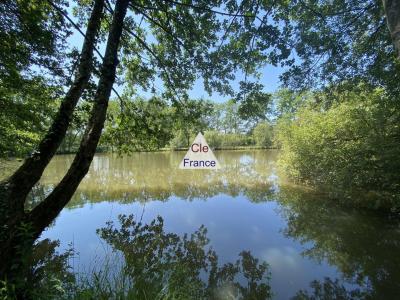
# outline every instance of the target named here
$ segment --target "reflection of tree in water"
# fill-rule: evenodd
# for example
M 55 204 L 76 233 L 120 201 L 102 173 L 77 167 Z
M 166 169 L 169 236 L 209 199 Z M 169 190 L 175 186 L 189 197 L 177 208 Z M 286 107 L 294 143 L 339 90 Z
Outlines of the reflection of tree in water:
M 360 289 L 348 290 L 342 285 L 338 279 L 334 280 L 327 277 L 323 282 L 317 281 L 313 281 L 310 285 L 313 291 L 300 290 L 291 300 L 317 300 L 321 299 L 331 300 L 335 299 L 342 300 L 368 299 L 368 295 L 364 292 L 360 291 Z
M 163 226 L 163 220 L 160 216 L 149 224 L 142 224 L 134 220 L 132 216 L 119 216 L 121 226 L 117 229 L 112 223 L 108 223 L 107 227 L 98 230 L 99 235 L 115 250 L 119 251 L 124 256 L 124 265 L 121 272 L 125 288 L 131 297 L 135 299 L 155 299 L 160 298 L 191 299 L 268 299 L 272 296 L 269 284 L 269 275 L 266 262 L 261 263 L 247 251 L 240 252 L 238 261 L 220 266 L 216 252 L 208 246 L 209 241 L 206 235 L 207 231 L 203 225 L 196 232 L 190 235 L 179 236 L 173 233 L 165 233 Z
M 29 259 L 30 269 L 19 281 L 18 292 L 21 298 L 46 299 L 186 299 L 268 299 L 272 297 L 271 288 L 269 284 L 270 276 L 267 263 L 254 258 L 249 251 L 242 251 L 236 261 L 231 263 L 220 264 L 217 254 L 208 244 L 207 230 L 203 225 L 192 234 L 180 236 L 176 234 L 164 232 L 163 218 L 159 217 L 148 224 L 143 224 L 135 221 L 132 215 L 119 215 L 120 226 L 116 226 L 111 222 L 107 223 L 106 227 L 96 230 L 100 237 L 110 245 L 113 250 L 121 260 L 121 264 L 114 260 L 112 265 L 100 266 L 99 270 L 92 274 L 87 274 L 82 278 L 76 279 L 69 269 L 68 258 L 74 253 L 70 251 L 60 255 L 54 250 L 59 243 L 46 240 L 40 242 L 34 247 L 33 254 Z
M 179 170 L 178 166 L 184 154 L 183 152 L 177 153 L 135 153 L 130 157 L 119 157 L 111 155 L 101 155 L 96 157 L 87 176 L 83 180 L 68 206 L 78 206 L 88 202 L 111 201 L 117 201 L 125 203 L 136 201 L 144 202 L 154 200 L 167 201 L 172 195 L 186 200 L 201 199 L 207 199 L 222 193 L 232 196 L 244 195 L 252 201 L 263 201 L 272 194 L 272 186 L 268 178 L 274 170 L 276 152 L 270 151 L 225 151 L 217 155 L 220 162 L 224 168 L 220 170 Z M 34 194 L 36 203 L 58 182 L 60 175 L 65 173 L 70 163 L 69 156 L 60 156 L 55 159 L 46 171 L 41 181 L 43 191 L 38 190 Z
M 278 196 L 281 203 L 281 211 L 287 222 L 287 227 L 283 234 L 300 242 L 307 247 L 303 254 L 318 261 L 326 260 L 330 264 L 336 266 L 342 273 L 343 278 L 349 283 L 359 285 L 367 294 L 364 298 L 371 299 L 396 299 L 400 293 L 400 237 L 399 222 L 389 218 L 385 218 L 372 212 L 358 211 L 349 208 L 345 209 L 340 207 L 331 201 L 312 196 L 298 190 L 282 188 Z
M 15 278 L 8 278 L 8 282 L 0 282 L 0 299 L 60 299 L 66 294 L 74 290 L 75 282 L 75 276 L 71 271 L 69 264 L 69 259 L 73 254 L 73 250 L 70 249 L 60 254 L 56 249 L 59 245 L 59 241 L 52 241 L 46 239 L 41 241 L 36 242 L 31 252 L 24 257 L 24 263 L 25 267 L 22 274 L 14 274 Z
M 92 274 L 87 274 L 77 280 L 69 268 L 68 259 L 72 254 L 71 250 L 61 255 L 54 250 L 59 242 L 41 241 L 35 246 L 34 255 L 28 260 L 32 267 L 24 276 L 22 292 L 23 298 L 44 299 L 58 299 L 62 297 L 70 299 L 231 299 L 270 299 L 272 295 L 270 283 L 271 275 L 265 262 L 261 262 L 248 251 L 242 251 L 235 262 L 221 264 L 216 253 L 209 245 L 206 228 L 202 226 L 193 234 L 180 236 L 174 233 L 165 232 L 161 216 L 146 225 L 134 220 L 133 216 L 121 215 L 118 226 L 110 222 L 103 228 L 96 230 L 99 235 L 111 248 L 116 255 L 108 253 L 110 258 L 117 258 L 122 262 L 113 261 L 111 265 L 99 266 L 99 270 Z M 349 288 L 347 282 L 325 278 L 324 281 L 311 281 L 311 291 L 300 290 L 292 299 L 394 299 L 396 286 L 395 278 L 391 278 L 386 284 L 393 285 L 393 290 L 385 290 L 386 286 L 376 286 L 375 278 L 370 278 L 372 284 L 366 288 Z M 385 265 L 367 267 L 361 257 L 358 261 L 352 256 L 358 254 L 349 251 L 347 246 L 329 249 L 334 244 L 318 245 L 325 240 L 321 238 L 316 240 L 314 248 L 318 248 L 318 252 L 326 251 L 325 255 L 336 255 L 338 268 L 346 260 L 352 260 L 361 264 L 349 272 L 348 277 L 358 277 L 362 281 L 373 272 L 378 272 L 375 277 L 381 277 L 386 271 L 388 277 L 380 279 L 384 281 L 391 277 L 396 266 L 389 268 Z M 305 225 L 302 229 L 304 238 L 320 230 L 313 227 L 309 228 Z M 324 239 L 343 240 L 338 243 L 345 243 L 346 239 L 334 233 L 331 238 L 327 237 Z M 289 225 L 296 227 L 300 220 L 291 219 Z M 301 229 L 288 228 L 291 234 Z M 324 224 L 312 223 L 316 226 Z M 297 210 L 299 214 L 305 212 Z M 297 214 L 297 218 L 303 218 Z M 343 230 L 337 230 L 343 234 Z
M 297 296 L 306 299 L 324 299 L 321 295 L 338 295 L 338 299 L 357 298 L 358 292 L 361 298 L 374 299 L 395 299 L 400 293 L 400 234 L 398 221 L 388 219 L 376 214 L 341 208 L 331 201 L 298 189 L 281 186 L 276 191 L 271 188 L 271 183 L 265 180 L 271 173 L 274 161 L 256 152 L 247 154 L 248 159 L 241 161 L 243 153 L 233 154 L 220 159 L 220 163 L 227 167 L 221 172 L 190 172 L 182 174 L 174 167 L 179 164 L 182 154 L 178 158 L 165 154 L 158 154 L 159 158 L 154 159 L 154 155 L 140 155 L 141 159 L 134 159 L 137 164 L 132 167 L 129 160 L 105 158 L 99 162 L 104 163 L 110 159 L 109 168 L 95 168 L 85 185 L 76 193 L 73 205 L 105 200 L 132 201 L 164 200 L 173 195 L 187 199 L 206 198 L 222 193 L 233 195 L 243 194 L 252 201 L 261 201 L 277 199 L 287 224 L 284 234 L 289 237 L 301 242 L 306 248 L 303 254 L 317 261 L 326 260 L 331 266 L 336 266 L 343 276 L 339 281 L 328 279 L 324 281 L 311 283 L 312 292 L 299 292 Z M 185 245 L 191 245 L 192 236 L 187 236 L 185 243 L 181 237 L 155 230 L 161 225 L 157 221 L 145 230 L 141 223 L 141 235 L 135 235 L 133 230 L 137 223 L 124 226 L 118 229 L 108 227 L 98 232 L 110 245 L 124 256 L 135 270 L 150 268 L 147 264 L 140 265 L 134 264 L 134 259 L 142 257 L 138 263 L 150 255 L 168 262 L 154 265 L 154 270 L 143 272 L 150 278 L 131 277 L 138 274 L 123 270 L 130 283 L 140 280 L 150 286 L 157 283 L 156 279 L 172 284 L 182 278 L 190 278 L 189 282 L 205 295 L 213 285 L 226 292 L 233 286 L 235 291 L 241 291 L 236 284 L 243 283 L 239 279 L 231 280 L 229 284 L 223 285 L 214 280 L 205 280 L 203 276 L 212 274 L 212 257 L 200 242 L 199 235 L 205 237 L 205 229 L 201 228 L 194 236 L 203 250 L 202 262 L 208 267 L 201 267 L 196 274 L 189 266 L 189 262 L 197 268 L 200 264 L 189 256 L 171 256 L 175 248 L 186 254 Z M 241 259 L 224 272 L 235 271 L 236 278 L 243 278 L 244 269 L 242 265 L 245 258 L 242 253 Z M 137 178 L 136 185 L 129 185 L 129 178 Z M 161 251 L 159 255 L 149 254 L 151 249 Z M 147 245 L 139 241 L 147 239 L 154 243 Z M 223 274 L 213 271 L 220 279 L 224 280 Z M 38 190 L 37 194 L 46 194 L 46 189 Z M 178 287 L 188 287 L 184 284 L 174 284 Z M 353 287 L 357 285 L 361 287 L 356 292 Z M 107 183 L 107 187 L 98 189 L 103 184 Z M 156 241 L 164 241 L 158 247 Z M 113 189 L 114 182 L 120 184 Z M 114 174 L 118 180 L 112 181 Z M 163 167 L 158 169 L 159 161 Z M 328 296 L 325 299 L 336 298 Z

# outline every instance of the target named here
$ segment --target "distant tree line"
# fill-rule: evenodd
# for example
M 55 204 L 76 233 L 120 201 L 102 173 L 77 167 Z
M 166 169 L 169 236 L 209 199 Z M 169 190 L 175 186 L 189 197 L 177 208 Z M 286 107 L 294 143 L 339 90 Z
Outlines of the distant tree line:
M 98 151 L 105 152 L 130 153 L 136 151 L 151 151 L 163 148 L 177 149 L 188 147 L 198 132 L 202 132 L 212 148 L 226 148 L 247 146 L 268 147 L 273 147 L 272 99 L 270 94 L 262 94 L 255 105 L 250 110 L 233 99 L 220 103 L 216 103 L 209 100 L 199 99 L 189 99 L 183 100 L 177 105 L 171 105 L 160 97 L 155 96 L 149 99 L 138 97 L 132 99 L 122 96 L 123 105 L 117 100 L 111 101 L 109 106 L 103 134 L 98 147 Z M 90 104 L 86 103 L 78 108 L 74 115 L 73 123 L 60 147 L 59 153 L 70 153 L 75 151 L 79 145 L 80 135 L 83 134 L 82 125 L 86 117 Z

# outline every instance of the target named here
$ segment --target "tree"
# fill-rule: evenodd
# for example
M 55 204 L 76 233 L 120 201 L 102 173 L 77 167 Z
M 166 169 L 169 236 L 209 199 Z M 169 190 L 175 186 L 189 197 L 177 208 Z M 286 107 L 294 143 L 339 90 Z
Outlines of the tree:
M 399 1 L 365 1 L 349 0 L 327 1 L 289 1 L 287 6 L 282 6 L 292 20 L 293 30 L 292 44 L 299 59 L 282 76 L 285 85 L 297 92 L 280 102 L 283 114 L 278 131 L 283 149 L 282 164 L 294 179 L 328 190 L 337 198 L 352 198 L 352 202 L 373 208 L 398 209 L 398 172 L 392 168 L 400 163 L 396 153 L 399 144 L 397 123 L 398 119 L 400 88 L 400 62 L 396 53 L 398 37 L 394 28 L 398 23 Z M 357 201 L 361 193 L 369 195 L 361 201 Z
M 187 98 L 187 91 L 198 77 L 203 79 L 205 88 L 209 93 L 215 91 L 234 97 L 234 91 L 230 84 L 237 72 L 244 71 L 246 80 L 241 85 L 245 88 L 251 85 L 247 79 L 257 75 L 257 69 L 267 62 L 273 64 L 291 64 L 289 36 L 293 31 L 296 35 L 292 42 L 305 68 L 293 67 L 291 79 L 300 80 L 312 73 L 310 69 L 315 65 L 323 71 L 324 81 L 348 78 L 358 78 L 390 87 L 393 94 L 399 92 L 399 64 L 395 59 L 390 35 L 383 28 L 384 18 L 380 4 L 370 1 L 327 1 L 306 3 L 302 1 L 278 2 L 271 0 L 255 3 L 249 0 L 238 2 L 233 0 L 180 2 L 175 0 L 138 2 L 116 0 L 114 9 L 109 1 L 95 0 L 92 7 L 85 1 L 79 2 L 83 24 L 87 23 L 86 33 L 74 81 L 69 86 L 51 126 L 39 145 L 12 176 L 0 184 L 0 219 L 2 223 L 0 238 L 0 254 L 4 261 L 0 270 L 2 276 L 10 271 L 25 244 L 30 244 L 54 219 L 69 200 L 87 171 L 95 153 L 105 121 L 109 97 L 117 74 L 121 74 L 137 88 L 154 90 L 156 79 L 164 81 L 162 96 L 174 103 L 179 103 Z M 38 63 L 56 71 L 59 56 L 55 50 L 64 38 L 57 33 L 68 33 L 58 24 L 63 24 L 65 18 L 71 22 L 63 8 L 64 2 L 37 0 L 6 3 L 0 7 L 7 12 L 0 18 L 2 33 L 10 42 L 2 43 L 1 47 L 8 53 L 2 61 L 2 81 L 10 83 L 20 78 L 21 71 Z M 25 210 L 26 197 L 40 178 L 45 168 L 58 149 L 69 127 L 74 110 L 90 80 L 96 41 L 106 41 L 106 47 L 100 70 L 96 70 L 98 81 L 88 122 L 77 153 L 69 170 L 62 180 L 46 198 L 30 211 Z M 10 45 L 18 46 L 23 45 L 21 51 L 10 52 Z M 329 58 L 319 61 L 316 57 L 325 55 Z M 31 233 L 29 238 L 20 234 L 25 231 Z M 83 32 L 77 24 L 72 24 L 78 31 Z M 117 70 L 119 53 L 121 67 Z M 32 36 L 32 32 L 45 33 Z M 349 44 L 357 45 L 349 50 Z
M 103 1 L 97 0 L 95 4 L 89 21 L 76 78 L 63 100 L 52 125 L 44 139 L 40 143 L 38 148 L 11 177 L 0 185 L 1 206 L 0 213 L 3 224 L 0 237 L 2 245 L 0 249 L 0 253 L 6 260 L 1 266 L 0 273 L 2 277 L 7 275 L 15 265 L 19 265 L 24 246 L 31 244 L 41 232 L 58 213 L 61 209 L 66 198 L 71 197 L 67 194 L 63 197 L 59 198 L 57 194 L 61 192 L 64 194 L 65 190 L 61 188 L 63 184 L 70 187 L 72 193 L 81 179 L 78 174 L 66 176 L 63 181 L 51 194 L 47 199 L 47 205 L 42 202 L 44 210 L 38 206 L 29 213 L 25 213 L 24 206 L 26 197 L 33 186 L 40 178 L 41 174 L 62 141 L 68 128 L 72 113 L 90 77 L 93 54 L 96 36 L 100 26 L 103 8 Z M 110 37 L 106 52 L 106 58 L 103 63 L 103 75 L 99 83 L 97 98 L 108 100 L 114 78 L 116 64 L 116 55 L 118 47 L 118 43 L 122 30 L 121 26 L 125 13 L 117 16 L 113 29 L 110 33 Z M 96 146 L 92 139 L 87 138 L 90 132 L 100 133 L 102 128 L 92 128 L 97 124 L 101 123 L 101 119 L 96 123 L 97 116 L 93 113 L 93 118 L 89 124 L 87 134 L 81 145 L 83 148 Z M 32 226 L 30 234 L 22 237 L 20 231 L 22 226 L 28 223 Z M 107 106 L 99 101 L 94 107 L 93 112 L 101 109 L 105 110 Z M 81 167 L 80 164 L 75 163 L 70 170 Z M 126 2 L 125 9 L 121 8 L 124 13 L 128 4 Z M 87 158 L 90 164 L 90 153 Z M 54 196 L 57 200 L 51 201 Z M 109 75 L 110 69 L 114 71 Z M 112 82 L 104 82 L 109 79 Z
M 283 88 L 274 93 L 273 97 L 274 101 L 275 109 L 275 113 L 278 118 L 283 117 L 291 117 L 303 106 L 307 103 L 314 100 L 312 91 L 297 92 L 287 88 Z
M 397 50 L 397 56 L 400 60 L 400 1 L 398 0 L 383 0 L 383 4 L 385 11 L 387 22 L 388 28 L 391 35 L 392 40 L 396 50 Z
M 25 82 L 18 88 L 7 88 L 5 85 L 0 87 L 0 137 L 0 157 L 24 156 L 30 153 L 44 135 L 57 109 L 58 101 L 59 88 L 47 85 L 44 78 L 36 76 L 33 78 L 22 80 Z
M 361 82 L 377 85 L 384 86 L 394 95 L 399 95 L 400 67 L 392 42 L 398 43 L 398 31 L 394 30 L 395 26 L 399 21 L 399 1 L 378 1 L 370 0 L 366 1 L 352 0 L 322 1 L 307 0 L 289 1 L 287 6 L 281 6 L 293 22 L 292 43 L 296 54 L 299 58 L 282 77 L 285 84 L 295 88 L 319 88 L 336 84 L 352 82 L 355 86 Z M 388 26 L 393 30 L 392 37 L 386 25 L 386 20 L 392 25 Z M 382 2 L 386 3 L 387 16 L 386 17 Z
M 198 100 L 189 99 L 185 99 L 175 106 L 174 115 L 173 114 L 174 124 L 174 129 L 178 134 L 174 136 L 179 136 L 180 133 L 184 139 L 184 144 L 178 146 L 190 146 L 190 138 L 205 130 L 208 125 L 206 116 L 211 114 L 214 105 L 210 102 L 202 99 Z
M 123 0 L 116 0 L 114 9 L 108 1 L 95 0 L 92 8 L 88 9 L 88 2 L 81 2 L 83 21 L 87 20 L 87 28 L 75 78 L 66 93 L 50 128 L 33 153 L 14 174 L 0 185 L 1 208 L 0 215 L 2 222 L 0 238 L 0 254 L 5 262 L 1 264 L 1 277 L 9 274 L 23 253 L 26 245 L 30 245 L 53 220 L 68 202 L 86 173 L 93 158 L 104 125 L 109 98 L 117 72 L 119 49 L 122 55 L 120 72 L 136 86 L 145 89 L 152 88 L 156 78 L 162 79 L 166 85 L 162 95 L 178 104 L 197 77 L 203 78 L 205 88 L 208 92 L 214 91 L 234 95 L 230 83 L 236 71 L 243 70 L 250 75 L 267 60 L 274 64 L 288 57 L 289 52 L 286 46 L 287 32 L 281 30 L 285 15 L 271 8 L 273 1 L 267 1 L 256 5 L 251 1 L 244 1 L 240 3 L 233 1 L 197 1 L 189 3 L 170 0 L 164 1 L 152 1 L 145 4 Z M 105 51 L 100 71 L 95 71 L 99 78 L 89 119 L 77 153 L 70 168 L 61 181 L 47 197 L 30 211 L 25 211 L 24 205 L 28 194 L 41 177 L 44 169 L 56 152 L 67 132 L 73 112 L 90 78 L 96 40 L 107 40 Z M 33 7 L 45 7 L 53 13 L 59 13 L 70 21 L 62 7 L 63 3 L 38 1 Z M 89 19 L 85 19 L 85 11 L 90 11 Z M 99 30 L 103 14 L 105 10 L 102 29 Z M 77 24 L 72 24 L 77 30 L 82 31 Z M 124 19 L 129 6 L 130 15 Z M 1 22 L 8 22 L 7 18 L 1 18 Z M 38 24 L 47 21 L 39 19 Z M 30 7 L 28 3 L 23 2 L 25 6 Z M 30 233 L 23 236 L 21 232 Z
M 265 121 L 257 124 L 255 128 L 253 130 L 253 136 L 257 146 L 264 147 L 270 147 L 272 146 L 273 136 L 273 129 L 270 123 Z
M 2 54 L 0 58 L 0 80 L 2 89 L 11 92 L 17 92 L 20 88 L 30 84 L 31 80 L 33 85 L 36 80 L 40 79 L 39 75 L 45 73 L 51 76 L 48 80 L 47 84 L 61 81 L 68 74 L 64 74 L 65 62 L 66 39 L 70 34 L 69 26 L 64 19 L 53 7 L 53 5 L 61 6 L 66 4 L 63 0 L 55 0 L 50 3 L 46 1 L 38 0 L 22 0 L 20 1 L 2 1 L 0 4 L 0 10 L 1 14 L 0 21 L 0 51 Z
M 103 144 L 113 148 L 120 153 L 130 153 L 139 150 L 154 150 L 165 146 L 172 137 L 173 133 L 174 120 L 173 115 L 172 108 L 168 106 L 166 102 L 155 96 L 148 100 L 138 98 L 133 101 L 124 103 L 124 111 L 120 111 L 117 103 L 113 101 L 109 110 L 108 117 L 102 139 Z
M 227 133 L 237 133 L 241 132 L 242 128 L 242 121 L 239 115 L 239 104 L 233 99 L 231 99 L 224 103 L 224 111 L 222 125 L 223 123 L 224 132 Z
M 93 103 L 88 102 L 83 100 L 82 103 L 78 104 L 73 113 L 70 125 L 67 131 L 64 139 L 56 152 L 61 153 L 74 153 L 78 149 L 80 140 L 83 135 L 85 129 L 85 125 L 88 119 L 89 114 Z
M 290 176 L 297 181 L 311 185 L 330 192 L 337 198 L 350 200 L 360 206 L 398 211 L 400 202 L 399 195 L 400 187 L 398 183 L 400 179 L 399 140 L 400 133 L 398 123 L 400 116 L 397 101 L 393 101 L 390 96 L 381 89 L 371 89 L 366 86 L 360 86 L 357 90 L 352 91 L 336 93 L 334 104 L 327 109 L 314 101 L 305 105 L 291 118 L 281 118 L 278 123 L 277 136 L 282 145 L 281 164 Z M 317 96 L 323 97 L 322 93 Z
M 0 50 L 2 54 L 0 60 L 0 117 L 1 121 L 0 130 L 0 157 L 16 155 L 24 156 L 31 152 L 43 137 L 57 108 L 58 101 L 62 93 L 61 85 L 67 81 L 70 73 L 69 58 L 66 47 L 66 39 L 70 34 L 70 27 L 60 15 L 53 8 L 51 4 L 46 1 L 37 0 L 31 1 L 21 0 L 23 1 L 1 1 L 0 6 Z M 64 0 L 55 0 L 54 5 L 64 5 Z
M 246 127 L 254 127 L 258 122 L 268 120 L 268 114 L 271 113 L 271 105 L 272 103 L 270 94 L 259 92 L 261 93 L 251 93 L 246 97 L 246 101 L 241 102 L 238 109 L 238 113 L 241 119 L 248 122 Z
M 210 129 L 217 131 L 222 131 L 223 129 L 223 119 L 222 121 L 224 107 L 224 103 L 213 103 L 212 109 L 210 113 L 207 117 L 208 125 Z

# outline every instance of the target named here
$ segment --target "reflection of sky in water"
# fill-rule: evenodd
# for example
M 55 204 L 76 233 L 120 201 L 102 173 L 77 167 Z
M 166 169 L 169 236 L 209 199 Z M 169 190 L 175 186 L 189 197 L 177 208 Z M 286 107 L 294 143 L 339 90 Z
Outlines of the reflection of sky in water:
M 240 163 L 243 164 L 252 164 L 254 162 L 254 158 L 249 155 L 244 154 L 244 155 L 241 156 L 239 160 Z
M 324 257 L 317 259 L 302 254 L 315 245 L 313 239 L 322 239 L 321 245 L 332 251 L 333 255 L 341 248 L 334 243 L 351 235 L 355 228 L 359 228 L 367 241 L 371 238 L 371 229 L 379 226 L 364 223 L 358 216 L 344 212 L 340 215 L 337 211 L 321 208 L 314 198 L 301 202 L 301 194 L 289 192 L 283 193 L 275 166 L 276 154 L 267 151 L 231 152 L 221 152 L 215 151 L 216 155 L 223 167 L 223 171 L 213 172 L 176 170 L 181 158 L 181 153 L 136 154 L 130 159 L 102 155 L 96 157 L 89 173 L 75 195 L 71 205 L 63 210 L 53 226 L 43 234 L 42 238 L 60 239 L 62 249 L 66 249 L 70 242 L 79 253 L 73 264 L 76 271 L 87 271 L 94 267 L 99 266 L 110 248 L 96 233 L 96 229 L 104 227 L 106 222 L 112 220 L 118 225 L 118 214 L 132 214 L 138 219 L 143 218 L 143 222 L 149 222 L 159 215 L 164 219 L 165 231 L 179 234 L 192 233 L 204 224 L 208 231 L 207 235 L 210 240 L 210 244 L 216 251 L 221 263 L 236 261 L 240 252 L 244 250 L 250 250 L 252 254 L 270 265 L 272 289 L 276 299 L 288 299 L 301 289 L 309 289 L 310 282 L 327 278 L 342 278 L 333 256 L 328 260 Z M 54 184 L 67 167 L 68 158 L 58 157 L 42 180 L 44 185 Z M 336 214 L 344 226 L 336 230 L 335 219 L 331 219 Z M 399 250 L 396 246 L 389 245 L 392 252 Z M 381 238 L 381 232 L 376 229 L 376 238 Z M 291 236 L 286 234 L 290 222 Z M 329 240 L 330 233 L 338 235 Z M 362 235 L 359 244 L 365 240 Z M 340 219 L 347 215 L 347 220 Z M 311 235 L 311 241 L 306 239 Z
M 76 209 L 64 210 L 56 221 L 55 226 L 46 231 L 43 237 L 54 239 L 60 239 L 64 247 L 72 241 L 79 253 L 74 266 L 82 265 L 78 269 L 83 272 L 87 268 L 93 268 L 101 260 L 108 248 L 95 233 L 96 229 L 105 226 L 105 222 L 113 219 L 116 223 L 118 214 L 133 214 L 139 219 L 143 215 L 143 222 L 149 222 L 159 214 L 164 218 L 166 231 L 181 234 L 195 231 L 203 224 L 207 227 L 210 243 L 219 256 L 221 263 L 235 261 L 242 250 L 250 250 L 255 256 L 267 261 L 271 267 L 272 278 L 271 283 L 274 292 L 278 298 L 286 299 L 301 288 L 306 288 L 309 282 L 322 275 L 335 277 L 335 270 L 324 265 L 320 266 L 316 265 L 311 261 L 300 256 L 301 248 L 299 244 L 284 238 L 280 232 L 284 224 L 283 220 L 273 211 L 277 204 L 273 202 L 268 202 L 257 204 L 250 203 L 243 197 L 234 198 L 224 195 L 219 195 L 206 201 L 200 200 L 189 202 L 176 198 L 171 198 L 168 202 L 152 201 L 145 204 L 134 203 L 122 205 L 114 202 L 105 202 L 93 204 L 85 204 L 82 208 Z

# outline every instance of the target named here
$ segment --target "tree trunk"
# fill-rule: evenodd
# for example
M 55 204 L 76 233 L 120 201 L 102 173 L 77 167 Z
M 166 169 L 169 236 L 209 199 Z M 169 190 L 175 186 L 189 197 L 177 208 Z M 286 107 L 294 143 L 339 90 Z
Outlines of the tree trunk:
M 24 210 L 25 201 L 27 195 L 40 178 L 45 168 L 53 156 L 65 136 L 74 110 L 78 101 L 90 78 L 92 70 L 93 54 L 94 49 L 103 14 L 104 0 L 95 0 L 91 15 L 89 20 L 85 38 L 82 49 L 77 73 L 74 81 L 65 96 L 61 104 L 58 112 L 49 131 L 39 145 L 38 150 L 34 152 L 12 176 L 0 184 L 0 255 L 1 259 L 0 268 L 0 279 L 3 279 L 7 274 L 14 275 L 16 271 L 20 266 L 22 257 L 32 243 L 30 226 L 27 222 L 27 215 Z
M 89 20 L 85 38 L 82 49 L 77 73 L 74 81 L 65 96 L 50 128 L 46 135 L 41 141 L 37 149 L 10 178 L 0 184 L 0 203 L 1 207 L 0 214 L 1 221 L 8 220 L 7 216 L 13 219 L 17 216 L 23 215 L 26 197 L 33 187 L 39 180 L 45 168 L 55 153 L 64 138 L 72 117 L 73 112 L 90 78 L 92 72 L 93 54 L 94 49 L 103 14 L 104 0 L 95 0 L 92 12 Z
M 392 38 L 396 52 L 397 52 L 397 58 L 399 58 L 400 60 L 400 0 L 383 0 L 383 4 L 385 11 L 387 22 L 388 28 Z
M 104 124 L 109 100 L 116 73 L 116 68 L 118 64 L 118 50 L 123 28 L 123 23 L 130 0 L 118 0 L 116 3 L 112 22 L 107 42 L 106 50 L 100 74 L 100 78 L 95 95 L 95 102 L 90 114 L 90 118 L 86 129 L 81 141 L 79 149 L 70 168 L 61 181 L 45 200 L 36 206 L 31 212 L 28 217 L 29 221 L 33 227 L 34 238 L 37 238 L 46 227 L 56 218 L 59 213 L 68 202 L 76 190 L 79 184 L 88 171 L 96 150 Z

